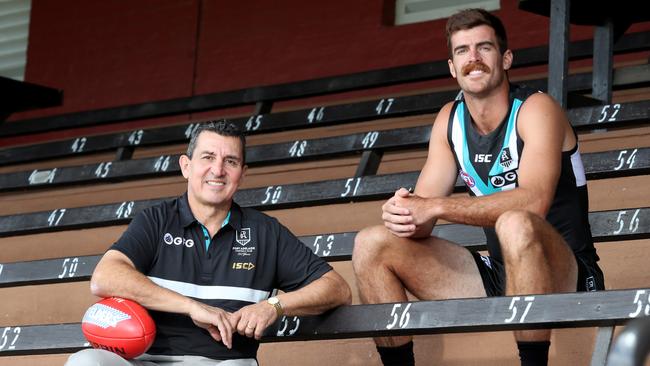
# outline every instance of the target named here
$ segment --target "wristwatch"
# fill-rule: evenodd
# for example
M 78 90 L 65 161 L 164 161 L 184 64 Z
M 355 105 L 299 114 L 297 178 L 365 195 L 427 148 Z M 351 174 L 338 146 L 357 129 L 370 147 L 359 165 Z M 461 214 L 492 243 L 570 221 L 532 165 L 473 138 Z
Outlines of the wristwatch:
M 274 307 L 276 311 L 278 317 L 279 317 L 283 316 L 284 312 L 282 305 L 279 299 L 275 296 L 274 296 L 267 299 L 267 303 Z

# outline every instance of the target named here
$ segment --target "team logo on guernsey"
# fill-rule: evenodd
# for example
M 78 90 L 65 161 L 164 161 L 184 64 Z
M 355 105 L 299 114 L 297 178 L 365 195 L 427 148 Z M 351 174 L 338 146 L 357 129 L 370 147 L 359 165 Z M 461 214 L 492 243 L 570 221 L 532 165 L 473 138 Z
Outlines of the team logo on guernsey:
M 461 169 L 460 174 L 461 178 L 465 183 L 470 188 L 475 186 L 475 182 L 473 178 L 464 171 L 462 170 Z
M 502 167 L 506 168 L 510 166 L 512 163 L 512 157 L 511 155 L 508 147 L 507 147 L 502 150 L 502 151 L 499 158 L 499 163 Z
M 590 292 L 597 291 L 597 290 L 594 277 L 592 276 L 590 276 L 585 279 L 585 286 L 586 290 Z
M 251 232 L 250 228 L 241 228 L 243 229 L 237 231 L 236 234 L 236 240 L 240 245 L 244 246 L 249 243 L 251 239 L 250 236 Z
M 505 186 L 516 182 L 517 178 L 517 176 L 516 171 L 511 171 L 502 174 L 491 176 L 490 177 L 490 181 L 493 187 L 500 188 Z

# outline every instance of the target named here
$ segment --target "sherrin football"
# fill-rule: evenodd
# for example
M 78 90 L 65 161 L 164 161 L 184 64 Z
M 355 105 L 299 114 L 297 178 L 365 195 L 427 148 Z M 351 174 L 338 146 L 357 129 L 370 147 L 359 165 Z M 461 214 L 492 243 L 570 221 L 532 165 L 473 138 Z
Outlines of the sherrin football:
M 112 297 L 103 299 L 90 307 L 86 312 L 82 321 L 82 332 L 92 347 L 109 351 L 117 354 L 126 359 L 137 357 L 147 351 L 154 341 L 156 331 L 155 324 L 145 308 L 133 301 L 121 298 Z

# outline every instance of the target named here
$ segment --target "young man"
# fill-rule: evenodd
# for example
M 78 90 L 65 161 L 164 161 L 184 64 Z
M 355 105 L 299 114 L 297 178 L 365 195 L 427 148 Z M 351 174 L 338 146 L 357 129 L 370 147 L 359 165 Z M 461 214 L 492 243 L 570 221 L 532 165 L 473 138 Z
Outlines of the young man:
M 131 299 L 149 309 L 157 327 L 156 338 L 148 353 L 133 361 L 127 361 L 112 353 L 101 350 L 84 350 L 70 357 L 67 365 L 225 365 L 239 366 L 258 365 L 255 358 L 262 333 L 282 315 L 312 315 L 352 301 L 349 286 L 325 261 L 315 255 L 275 219 L 257 211 L 239 206 L 232 200 L 246 172 L 244 135 L 232 124 L 224 120 L 200 125 L 192 135 L 186 155 L 180 157 L 180 168 L 188 182 L 186 195 L 147 209 L 136 216 L 120 239 L 108 250 L 98 264 L 91 280 L 91 290 L 94 295 L 102 297 L 116 296 Z M 287 292 L 276 296 L 271 296 L 275 288 Z
M 447 23 L 447 36 L 450 53 L 449 69 L 463 91 L 463 98 L 444 106 L 435 119 L 430 140 L 428 156 L 413 194 L 402 188 L 383 205 L 383 225 L 362 230 L 356 237 L 353 262 L 362 301 L 366 303 L 407 302 L 406 289 L 421 300 L 580 291 L 592 291 L 605 288 L 589 228 L 586 182 L 577 144 L 577 137 L 559 105 L 548 95 L 509 84 L 507 71 L 512 65 L 513 55 L 507 44 L 505 29 L 498 18 L 481 9 L 469 9 L 452 16 Z M 490 256 L 481 256 L 454 243 L 429 235 L 438 219 L 484 227 Z M 550 330 L 515 331 L 522 365 L 547 365 Z M 414 365 L 412 343 L 410 336 L 375 339 L 384 365 Z M 469 190 L 470 197 L 450 197 L 459 173 Z

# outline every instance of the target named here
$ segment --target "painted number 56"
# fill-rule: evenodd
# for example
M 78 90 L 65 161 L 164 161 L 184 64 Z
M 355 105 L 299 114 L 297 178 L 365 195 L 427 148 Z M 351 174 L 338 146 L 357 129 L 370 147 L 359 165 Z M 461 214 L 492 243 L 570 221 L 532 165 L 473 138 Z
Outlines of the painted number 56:
M 397 326 L 401 329 L 406 328 L 410 320 L 410 315 L 409 310 L 412 304 L 408 302 L 403 310 L 399 308 L 401 308 L 403 304 L 394 304 L 391 312 L 390 317 L 392 317 L 392 321 L 386 325 L 386 329 L 392 329 Z

